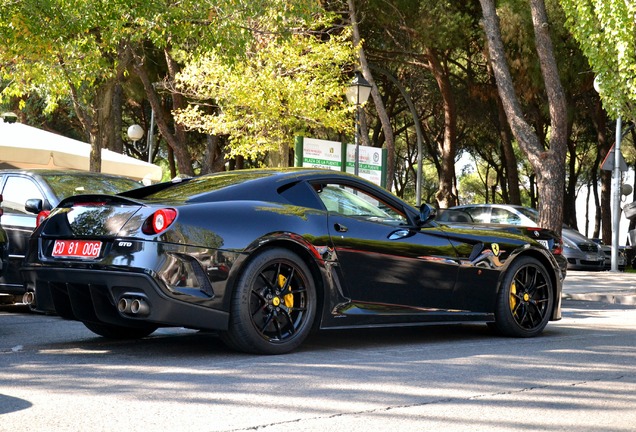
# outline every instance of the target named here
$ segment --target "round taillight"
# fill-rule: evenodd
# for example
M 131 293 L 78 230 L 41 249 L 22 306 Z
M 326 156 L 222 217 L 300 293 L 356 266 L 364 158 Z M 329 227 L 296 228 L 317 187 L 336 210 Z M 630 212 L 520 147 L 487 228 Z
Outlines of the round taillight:
M 143 231 L 146 234 L 158 234 L 166 230 L 171 224 L 175 219 L 177 215 L 176 209 L 166 208 L 155 211 L 144 226 Z
M 48 210 L 42 210 L 44 211 L 40 211 L 36 217 L 36 227 L 40 225 L 50 214 L 50 211 Z

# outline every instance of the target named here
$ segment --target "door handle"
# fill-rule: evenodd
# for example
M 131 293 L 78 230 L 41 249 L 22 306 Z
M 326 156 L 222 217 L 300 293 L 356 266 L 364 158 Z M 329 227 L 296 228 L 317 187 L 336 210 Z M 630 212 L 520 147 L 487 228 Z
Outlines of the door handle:
M 348 228 L 344 225 L 337 223 L 334 224 L 334 229 L 338 232 L 347 232 L 348 230 Z

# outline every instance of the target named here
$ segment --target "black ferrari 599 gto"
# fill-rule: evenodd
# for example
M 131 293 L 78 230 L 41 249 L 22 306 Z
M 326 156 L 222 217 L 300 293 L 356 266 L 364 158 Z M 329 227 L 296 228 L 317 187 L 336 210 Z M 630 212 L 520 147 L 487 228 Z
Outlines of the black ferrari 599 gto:
M 423 325 L 432 323 L 485 322 L 504 335 L 527 338 L 541 334 L 549 320 L 560 320 L 562 273 L 551 250 L 559 247 L 557 237 L 539 242 L 530 235 L 486 227 L 452 226 L 434 221 L 435 211 L 428 204 L 417 210 L 385 190 L 355 176 L 333 171 L 313 169 L 231 171 L 159 184 L 114 195 L 82 195 L 64 199 L 34 232 L 22 272 L 35 309 L 79 321 L 96 334 L 114 338 L 142 338 L 162 327 L 181 327 L 216 331 L 229 346 L 244 352 L 275 354 L 289 352 L 300 345 L 312 329 L 333 329 Z

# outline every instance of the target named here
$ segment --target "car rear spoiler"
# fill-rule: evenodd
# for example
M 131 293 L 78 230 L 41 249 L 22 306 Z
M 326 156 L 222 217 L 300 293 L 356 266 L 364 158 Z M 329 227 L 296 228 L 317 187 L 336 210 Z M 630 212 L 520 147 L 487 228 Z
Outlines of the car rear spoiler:
M 172 180 L 167 182 L 159 183 L 119 193 L 118 196 L 140 199 L 157 192 L 164 190 L 178 184 L 180 184 L 188 181 L 192 178 L 176 178 Z
M 130 205 L 145 206 L 145 203 L 126 197 L 117 195 L 99 194 L 83 194 L 79 195 L 75 195 L 64 199 L 58 204 L 57 208 L 68 208 L 77 205 L 93 205 L 97 206 L 106 204 L 110 205 L 117 204 Z

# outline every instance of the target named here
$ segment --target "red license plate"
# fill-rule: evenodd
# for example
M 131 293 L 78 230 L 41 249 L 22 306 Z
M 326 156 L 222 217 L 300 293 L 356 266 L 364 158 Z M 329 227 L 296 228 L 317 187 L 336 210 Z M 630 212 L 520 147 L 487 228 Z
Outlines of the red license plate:
M 52 254 L 53 257 L 65 257 L 88 258 L 97 258 L 100 254 L 102 243 L 101 241 L 73 240 L 56 240 L 54 246 Z

